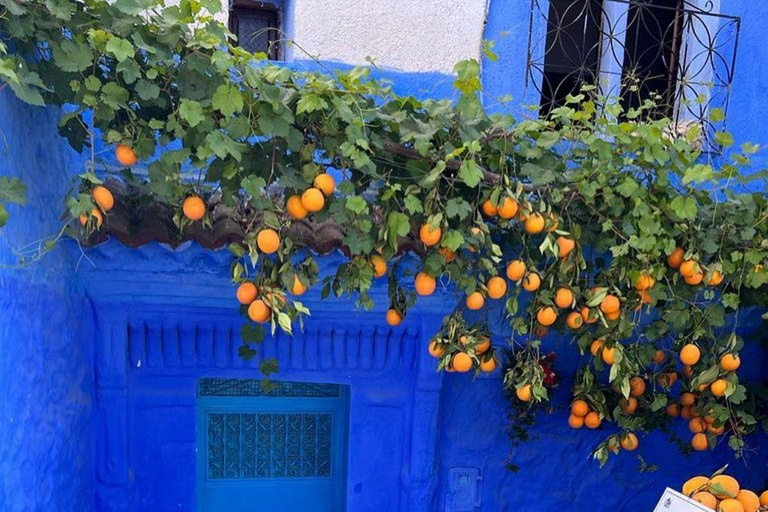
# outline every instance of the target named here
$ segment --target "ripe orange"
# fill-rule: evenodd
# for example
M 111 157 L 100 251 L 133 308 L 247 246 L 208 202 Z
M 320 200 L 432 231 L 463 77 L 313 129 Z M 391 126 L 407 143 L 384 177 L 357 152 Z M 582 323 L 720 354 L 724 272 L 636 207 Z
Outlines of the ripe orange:
M 738 493 L 736 499 L 743 505 L 744 512 L 757 512 L 760 507 L 760 500 L 758 496 L 753 492 L 745 489 L 741 489 Z
M 295 274 L 294 277 L 294 281 L 291 290 L 292 295 L 297 296 L 303 295 L 306 292 L 307 288 Z
M 740 486 L 738 482 L 735 478 L 724 474 L 720 474 L 712 478 L 710 482 L 710 492 L 720 499 L 727 498 L 736 497 L 740 490 Z
M 541 283 L 541 279 L 539 275 L 535 273 L 529 273 L 523 280 L 523 288 L 527 291 L 531 292 L 536 291 L 540 287 Z
M 689 407 L 694 405 L 696 400 L 696 396 L 691 393 L 687 392 L 686 392 L 681 395 L 680 400 L 681 405 L 685 407 Z
M 683 368 L 682 373 L 685 378 L 690 379 L 691 379 L 693 374 L 693 370 L 691 366 L 687 365 L 684 365 Z
M 336 184 L 334 178 L 330 174 L 326 173 L 321 173 L 316 176 L 313 181 L 314 187 L 318 189 L 322 192 L 324 196 L 328 197 L 334 192 Z
M 694 260 L 686 260 L 682 262 L 679 268 L 679 271 L 682 276 L 690 278 L 699 271 L 699 267 L 698 263 Z
M 706 491 L 701 491 L 694 494 L 691 498 L 695 501 L 700 503 L 706 507 L 715 510 L 717 507 L 718 501 L 716 497 L 710 493 Z
M 547 217 L 549 221 L 549 226 L 547 227 L 547 231 L 550 232 L 554 232 L 559 226 L 559 220 L 554 214 L 550 212 Z
M 568 423 L 571 428 L 575 429 L 579 429 L 583 427 L 585 422 L 584 417 L 571 414 L 568 419 Z
M 475 354 L 480 355 L 484 353 L 490 348 L 491 344 L 491 342 L 489 338 L 485 337 L 483 337 L 483 341 L 476 346 L 475 349 Z
M 627 399 L 623 398 L 620 401 L 620 406 L 623 412 L 630 415 L 635 413 L 637 409 L 639 404 L 637 398 L 631 396 Z
M 550 326 L 555 323 L 557 317 L 557 313 L 554 308 L 550 307 L 545 307 L 538 310 L 537 315 L 537 319 L 540 324 L 546 326 Z
M 526 270 L 526 264 L 521 260 L 514 260 L 509 263 L 506 268 L 506 274 L 508 278 L 512 281 L 520 281 L 524 277 Z
M 597 315 L 590 315 L 590 308 L 586 306 L 584 306 L 581 310 L 581 315 L 584 320 L 585 323 L 589 324 L 593 324 L 598 321 L 598 319 Z
M 555 304 L 560 308 L 564 309 L 572 306 L 574 299 L 574 294 L 570 289 L 566 288 L 559 288 L 556 292 L 554 299 Z
M 280 246 L 280 238 L 278 234 L 274 229 L 267 228 L 260 231 L 257 236 L 257 245 L 260 251 L 266 254 L 271 254 L 276 252 Z
M 693 434 L 701 433 L 705 432 L 707 428 L 706 422 L 700 418 L 691 418 L 689 422 L 689 429 Z
M 505 197 L 501 204 L 498 208 L 498 215 L 503 219 L 508 220 L 513 218 L 517 213 L 519 209 L 519 205 L 517 201 L 509 197 Z
M 571 239 L 561 236 L 559 236 L 556 240 L 559 250 L 559 258 L 565 258 L 572 252 L 575 247 L 575 242 Z
M 472 367 L 473 362 L 471 357 L 467 354 L 463 352 L 458 352 L 453 356 L 452 361 L 452 366 L 454 370 L 460 373 L 465 373 L 469 371 Z
M 402 321 L 403 317 L 399 312 L 394 309 L 390 308 L 386 314 L 386 320 L 387 324 L 393 327 L 399 325 Z
M 592 343 L 590 347 L 590 351 L 592 355 L 596 357 L 597 355 L 602 349 L 604 345 L 604 343 L 601 339 L 597 339 L 592 342 Z
M 260 299 L 255 299 L 249 306 L 248 311 L 248 315 L 251 320 L 258 323 L 266 323 L 271 317 L 271 309 L 264 301 Z
M 620 310 L 613 313 L 609 313 L 605 315 L 606 319 L 610 321 L 618 320 L 621 316 L 621 312 Z
M 113 208 L 114 204 L 114 198 L 111 192 L 104 186 L 98 185 L 92 189 L 91 194 L 94 201 L 99 207 L 103 212 L 107 213 Z
M 652 359 L 654 363 L 658 364 L 662 364 L 665 360 L 666 356 L 663 350 L 657 350 L 654 354 L 654 355 Z
M 428 346 L 429 354 L 435 358 L 439 358 L 443 356 L 445 352 L 445 348 L 444 348 L 443 344 L 437 342 L 437 340 L 433 340 Z
M 257 298 L 258 290 L 254 283 L 248 282 L 244 282 L 238 286 L 236 293 L 236 297 L 240 304 L 247 305 L 251 304 Z
M 495 358 L 491 357 L 491 358 L 487 360 L 480 363 L 480 370 L 486 373 L 490 373 L 494 371 L 496 369 L 497 365 Z
M 488 280 L 486 285 L 489 298 L 494 299 L 499 299 L 503 297 L 506 293 L 507 289 L 507 284 L 503 277 L 495 276 Z
M 89 216 L 83 215 L 79 215 L 79 221 L 81 225 L 86 225 L 89 219 L 96 218 L 96 227 L 101 227 L 103 223 L 103 216 L 101 212 L 98 208 L 93 208 L 91 211 Z
M 118 144 L 115 150 L 115 154 L 117 159 L 119 163 L 125 167 L 129 167 L 135 165 L 138 160 L 136 155 L 132 148 L 124 144 Z
M 322 210 L 325 204 L 325 197 L 320 189 L 316 188 L 309 188 L 302 193 L 301 200 L 302 206 L 308 213 L 314 213 Z
M 648 291 L 639 291 L 639 296 L 641 304 L 649 304 L 652 302 L 652 298 Z
M 443 255 L 444 258 L 447 263 L 454 261 L 456 256 L 454 252 L 448 248 L 447 247 L 443 247 L 439 249 L 440 254 Z
M 625 436 L 621 440 L 621 446 L 624 450 L 629 451 L 633 451 L 637 449 L 639 445 L 639 441 L 637 437 L 634 433 L 630 432 Z
M 498 209 L 493 203 L 490 199 L 483 201 L 481 206 L 482 212 L 488 217 L 493 217 L 497 215 Z
M 590 429 L 596 429 L 602 424 L 602 420 L 596 411 L 591 411 L 585 416 L 584 421 L 586 426 Z
M 381 277 L 386 274 L 387 266 L 386 261 L 381 256 L 377 255 L 373 255 L 369 260 L 373 267 L 374 273 L 374 277 L 377 278 Z
M 706 451 L 709 447 L 708 442 L 706 434 L 702 433 L 696 433 L 692 438 L 691 444 L 695 451 Z
M 763 506 L 768 507 L 768 490 L 766 491 L 764 491 L 760 496 L 760 502 L 761 506 Z
M 724 433 L 725 429 L 725 425 L 722 425 L 718 427 L 714 427 L 711 423 L 707 427 L 707 431 L 713 434 L 718 435 Z
M 653 287 L 655 283 L 655 279 L 650 275 L 646 273 L 641 273 L 638 277 L 635 284 L 635 288 L 639 291 L 646 291 Z
M 723 275 L 720 271 L 716 270 L 710 274 L 708 278 L 707 283 L 709 286 L 717 286 L 723 281 L 724 277 Z
M 586 416 L 589 412 L 589 408 L 587 402 L 580 399 L 578 399 L 573 401 L 571 405 L 571 414 L 578 417 L 582 417 Z
M 743 506 L 739 500 L 731 498 L 726 498 L 719 503 L 718 508 L 719 512 L 745 512 Z
M 737 370 L 740 366 L 740 359 L 738 355 L 730 354 L 726 354 L 721 357 L 720 361 L 720 365 L 723 370 L 728 371 L 733 371 Z
M 524 228 L 527 233 L 532 234 L 536 234 L 540 233 L 544 230 L 545 224 L 545 220 L 543 216 L 537 213 L 533 213 L 527 217 L 524 224 Z
M 578 329 L 583 325 L 584 321 L 581 314 L 579 312 L 573 311 L 568 314 L 566 318 L 566 324 L 569 328 L 574 329 Z
M 426 223 L 421 226 L 419 233 L 420 240 L 427 246 L 433 246 L 437 244 L 440 240 L 442 233 L 441 227 L 437 226 L 433 229 Z
M 301 220 L 305 219 L 309 212 L 304 208 L 300 195 L 294 195 L 289 197 L 286 203 L 286 208 L 289 214 L 293 219 L 297 220 Z
M 616 296 L 608 294 L 603 299 L 600 304 L 600 308 L 603 313 L 608 314 L 614 314 L 620 310 L 621 305 L 620 300 Z
M 677 372 L 671 371 L 659 376 L 657 379 L 657 381 L 661 387 L 670 388 L 678 381 L 678 376 Z
M 516 390 L 516 395 L 521 401 L 525 402 L 529 402 L 532 398 L 532 389 L 530 384 L 526 384 Z
M 478 310 L 482 308 L 484 304 L 484 297 L 480 292 L 476 291 L 468 295 L 466 299 L 466 303 L 467 307 L 471 310 Z
M 689 496 L 699 491 L 708 489 L 710 479 L 704 476 L 696 476 L 691 478 L 684 483 L 682 487 L 682 494 Z
M 613 365 L 615 361 L 615 348 L 611 347 L 612 348 L 604 348 L 602 352 L 602 358 L 605 363 L 609 365 Z
M 668 416 L 672 417 L 676 417 L 680 416 L 680 408 L 679 404 L 672 403 L 667 405 L 666 412 Z
M 725 395 L 727 387 L 727 381 L 723 379 L 717 379 L 711 384 L 710 388 L 713 395 L 717 397 L 721 397 Z
M 425 296 L 431 295 L 435 290 L 436 286 L 436 282 L 435 278 L 429 275 L 424 272 L 420 272 L 416 275 L 415 282 L 415 288 L 418 295 Z
M 674 269 L 679 269 L 682 263 L 685 252 L 683 248 L 677 247 L 667 258 L 667 262 L 670 267 Z
M 688 365 L 692 366 L 696 364 L 700 359 L 701 354 L 700 350 L 696 345 L 692 344 L 687 344 L 680 350 L 680 359 L 682 363 Z
M 206 205 L 202 198 L 196 195 L 188 196 L 183 202 L 182 207 L 183 214 L 191 221 L 199 221 L 206 215 Z
M 694 286 L 700 284 L 703 280 L 704 275 L 701 271 L 695 273 L 691 276 L 689 277 L 684 277 L 684 281 L 689 285 Z
M 641 396 L 645 393 L 646 389 L 646 385 L 644 379 L 641 377 L 637 376 L 630 379 L 630 396 L 637 397 Z

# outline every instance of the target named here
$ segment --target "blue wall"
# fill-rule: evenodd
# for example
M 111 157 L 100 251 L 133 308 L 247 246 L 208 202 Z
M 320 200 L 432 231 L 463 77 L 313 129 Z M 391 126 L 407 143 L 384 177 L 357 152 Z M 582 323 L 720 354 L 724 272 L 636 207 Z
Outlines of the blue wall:
M 10 207 L 10 222 L 0 233 L 0 416 L 0 510 L 12 512 L 89 510 L 92 502 L 91 369 L 91 344 L 88 326 L 89 309 L 80 296 L 72 293 L 74 263 L 69 252 L 59 248 L 47 256 L 43 264 L 32 264 L 23 269 L 10 268 L 16 261 L 11 251 L 60 230 L 59 217 L 63 209 L 62 199 L 70 183 L 69 176 L 77 161 L 74 154 L 65 147 L 55 130 L 57 112 L 52 109 L 35 109 L 22 104 L 7 90 L 0 92 L 0 175 L 21 177 L 29 186 L 29 203 L 24 208 Z

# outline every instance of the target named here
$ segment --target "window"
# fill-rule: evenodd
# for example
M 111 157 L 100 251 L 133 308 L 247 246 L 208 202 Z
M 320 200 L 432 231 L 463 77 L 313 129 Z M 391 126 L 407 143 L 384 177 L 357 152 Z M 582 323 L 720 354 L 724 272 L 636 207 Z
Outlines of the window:
M 270 60 L 277 60 L 280 56 L 279 52 L 280 48 L 279 42 L 280 38 L 280 11 L 278 6 L 272 3 L 247 0 L 232 0 L 229 15 L 229 29 L 237 38 L 236 44 L 252 53 L 261 52 L 266 54 Z

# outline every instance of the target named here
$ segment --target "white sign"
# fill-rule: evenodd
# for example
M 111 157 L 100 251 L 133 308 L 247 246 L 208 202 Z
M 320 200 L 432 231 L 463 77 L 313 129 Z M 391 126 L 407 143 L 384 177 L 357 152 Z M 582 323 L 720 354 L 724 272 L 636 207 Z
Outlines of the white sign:
M 656 506 L 653 512 L 712 512 L 711 509 L 674 490 L 667 488 Z

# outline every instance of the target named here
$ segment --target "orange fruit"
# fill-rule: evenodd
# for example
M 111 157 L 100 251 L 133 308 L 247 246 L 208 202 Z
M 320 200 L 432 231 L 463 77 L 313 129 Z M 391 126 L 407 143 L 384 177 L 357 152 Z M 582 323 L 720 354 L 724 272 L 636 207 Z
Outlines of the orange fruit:
M 399 325 L 402 321 L 403 317 L 399 312 L 392 308 L 390 308 L 386 314 L 386 320 L 387 324 L 393 327 Z
M 722 273 L 720 271 L 716 270 L 709 275 L 709 276 L 707 280 L 707 284 L 710 286 L 716 286 L 723 282 L 724 277 Z
M 718 512 L 745 512 L 742 504 L 739 500 L 731 498 L 726 498 L 719 503 L 718 508 Z
M 605 363 L 609 365 L 613 365 L 615 361 L 615 348 L 611 347 L 612 348 L 604 348 L 602 352 L 602 358 Z
M 735 478 L 724 474 L 720 474 L 712 478 L 710 482 L 710 492 L 720 499 L 727 498 L 735 498 L 738 494 L 740 490 L 740 486 L 738 482 Z
M 620 401 L 620 406 L 623 412 L 630 415 L 635 413 L 639 404 L 638 405 L 638 401 L 635 397 L 631 396 L 627 399 L 623 398 Z
M 310 213 L 314 213 L 322 210 L 325 204 L 325 197 L 322 191 L 317 188 L 310 188 L 305 190 L 301 196 L 301 204 L 306 211 Z
M 682 363 L 688 365 L 692 366 L 696 364 L 700 359 L 701 354 L 700 350 L 696 345 L 692 344 L 687 344 L 680 350 L 680 359 Z
M 699 271 L 699 267 L 698 263 L 694 260 L 686 260 L 682 262 L 679 268 L 679 273 L 680 271 L 681 276 L 690 278 Z
M 458 352 L 453 356 L 452 361 L 452 366 L 454 370 L 460 373 L 465 373 L 469 371 L 472 367 L 473 362 L 471 357 L 467 354 L 463 352 Z
M 680 404 L 685 407 L 688 407 L 693 406 L 696 400 L 696 396 L 691 393 L 687 392 L 681 395 L 680 400 Z
M 624 450 L 629 451 L 633 451 L 637 449 L 639 445 L 639 441 L 637 437 L 634 433 L 631 432 L 625 435 L 621 440 L 621 446 Z
M 572 252 L 575 247 L 575 242 L 571 239 L 561 236 L 556 239 L 559 251 L 558 253 L 560 258 L 565 258 Z
M 494 299 L 498 299 L 502 298 L 505 294 L 507 290 L 507 284 L 503 277 L 495 276 L 490 278 L 486 285 L 489 298 Z
M 540 233 L 544 230 L 545 224 L 545 220 L 543 216 L 537 213 L 533 213 L 527 217 L 524 223 L 524 228 L 527 233 L 532 234 L 536 234 Z
M 529 402 L 532 398 L 532 389 L 530 384 L 526 384 L 516 390 L 516 395 L 521 401 L 525 402 Z
M 545 307 L 538 310 L 537 315 L 537 319 L 540 324 L 546 326 L 550 326 L 555 323 L 557 318 L 557 314 L 554 308 L 550 307 Z
M 571 405 L 571 414 L 578 417 L 582 417 L 586 416 L 589 412 L 589 408 L 587 402 L 580 399 L 578 399 L 573 401 Z
M 709 447 L 708 442 L 706 434 L 702 433 L 696 433 L 692 438 L 691 444 L 695 451 L 706 451 Z
M 607 320 L 613 321 L 619 319 L 621 316 L 621 312 L 620 310 L 615 312 L 606 314 L 605 316 Z
M 559 226 L 559 220 L 554 214 L 550 212 L 547 217 L 549 221 L 549 225 L 547 228 L 547 232 L 552 232 L 556 230 Z
M 307 288 L 295 274 L 294 276 L 294 281 L 291 290 L 291 294 L 295 296 L 299 296 L 304 294 L 306 292 Z
M 691 366 L 687 365 L 684 365 L 683 368 L 682 373 L 685 378 L 690 379 L 691 379 L 693 374 L 693 370 Z
M 540 287 L 541 283 L 541 279 L 539 275 L 535 273 L 529 273 L 523 280 L 523 288 L 527 291 L 531 292 L 536 291 Z
M 574 299 L 574 295 L 572 291 L 566 288 L 559 288 L 555 294 L 554 301 L 557 306 L 562 309 L 569 308 L 573 303 Z
M 318 189 L 322 192 L 324 196 L 328 197 L 334 192 L 336 184 L 334 178 L 330 174 L 326 173 L 321 173 L 316 176 L 313 181 L 314 187 Z
M 689 285 L 694 286 L 700 284 L 703 280 L 704 274 L 701 272 L 697 272 L 692 275 L 693 276 L 688 277 L 684 277 L 684 281 Z
M 724 433 L 725 429 L 725 425 L 722 425 L 718 427 L 714 427 L 711 423 L 707 427 L 707 431 L 713 434 L 718 435 Z
M 480 370 L 486 373 L 490 373 L 494 371 L 496 369 L 497 365 L 495 358 L 491 357 L 491 358 L 487 360 L 480 363 Z
M 369 260 L 373 267 L 374 271 L 374 277 L 379 278 L 386 274 L 387 266 L 386 261 L 381 256 L 377 255 L 373 255 Z
M 678 374 L 673 371 L 671 372 L 666 372 L 665 374 L 661 375 L 656 379 L 659 385 L 666 388 L 670 388 L 676 383 L 678 379 Z
M 239 285 L 236 292 L 236 297 L 240 304 L 247 305 L 251 304 L 257 298 L 258 290 L 254 283 L 248 282 L 244 282 Z
M 444 348 L 443 344 L 437 342 L 437 340 L 433 340 L 428 346 L 429 354 L 435 358 L 439 358 L 443 356 L 445 352 L 445 348 Z
M 248 310 L 248 315 L 251 320 L 258 323 L 266 323 L 270 319 L 271 315 L 271 309 L 264 301 L 260 299 L 256 299 L 249 305 Z
M 596 411 L 590 411 L 584 418 L 584 422 L 586 426 L 590 429 L 596 429 L 602 424 L 602 420 Z
M 574 329 L 578 329 L 583 325 L 584 321 L 581 314 L 579 312 L 573 311 L 568 314 L 566 318 L 566 324 L 569 328 Z
M 676 247 L 672 253 L 667 257 L 667 262 L 670 267 L 674 269 L 679 269 L 683 261 L 683 258 L 685 253 L 684 249 L 680 247 Z
M 484 337 L 482 342 L 478 344 L 475 348 L 475 354 L 480 355 L 484 353 L 490 348 L 491 344 L 490 338 Z
M 301 220 L 305 219 L 308 214 L 308 212 L 304 207 L 302 203 L 300 195 L 294 195 L 289 197 L 286 203 L 286 208 L 289 214 L 293 219 L 297 220 Z
M 274 229 L 268 228 L 260 230 L 257 236 L 257 246 L 262 253 L 269 254 L 275 253 L 280 248 L 280 238 L 278 234 Z
M 585 422 L 584 417 L 571 414 L 568 419 L 568 423 L 571 428 L 575 429 L 579 429 L 583 427 Z
M 648 291 L 639 291 L 639 296 L 641 304 L 649 304 L 652 302 L 652 298 Z
M 547 335 L 549 331 L 548 327 L 544 326 L 540 324 L 537 324 L 534 329 L 533 332 L 534 336 L 539 337 L 537 338 L 542 338 Z
M 717 379 L 711 384 L 710 389 L 713 395 L 717 397 L 721 397 L 725 395 L 727 388 L 727 381 L 723 379 Z
M 481 206 L 482 212 L 488 217 L 493 217 L 497 215 L 498 209 L 493 203 L 490 199 L 483 201 Z
M 471 310 L 478 310 L 482 308 L 484 304 L 484 297 L 480 292 L 476 291 L 468 295 L 466 299 L 466 303 L 467 307 Z
M 710 481 L 708 477 L 702 476 L 696 476 L 691 478 L 684 483 L 682 487 L 682 494 L 689 496 L 699 491 L 708 489 L 708 486 Z
M 124 144 L 118 144 L 115 150 L 115 154 L 117 159 L 119 163 L 125 167 L 129 167 L 135 165 L 138 160 L 136 155 L 132 148 Z
M 509 197 L 505 197 L 501 204 L 498 208 L 498 215 L 503 219 L 508 220 L 513 218 L 518 213 L 519 205 L 517 201 Z
M 597 322 L 598 318 L 596 315 L 590 315 L 590 310 L 587 306 L 583 306 L 581 310 L 581 315 L 584 320 L 585 323 L 590 324 Z
M 766 491 L 764 491 L 760 496 L 760 502 L 761 506 L 763 506 L 768 507 L 768 490 Z
M 637 397 L 641 396 L 645 393 L 646 389 L 646 385 L 644 379 L 641 377 L 637 376 L 630 379 L 630 396 Z
M 427 246 L 433 246 L 437 244 L 440 240 L 442 233 L 441 227 L 437 226 L 433 229 L 426 223 L 421 226 L 419 233 L 420 240 Z
M 191 221 L 199 221 L 205 216 L 207 208 L 205 203 L 202 198 L 196 195 L 188 196 L 183 202 L 182 207 L 183 214 Z
M 721 357 L 720 361 L 720 365 L 723 370 L 728 371 L 733 371 L 737 370 L 740 366 L 740 359 L 738 355 L 730 354 L 726 354 Z
M 113 208 L 114 204 L 114 198 L 111 192 L 104 186 L 98 185 L 92 189 L 91 194 L 94 201 L 104 213 L 109 212 Z
M 593 356 L 597 356 L 597 355 L 602 349 L 604 345 L 603 341 L 599 339 L 593 341 L 590 347 L 590 351 Z
M 710 509 L 715 510 L 717 507 L 718 501 L 716 497 L 710 493 L 706 491 L 701 491 L 694 494 L 691 498 L 692 499 Z
M 415 288 L 418 295 L 425 296 L 431 295 L 435 290 L 436 286 L 436 282 L 435 278 L 429 275 L 424 272 L 420 272 L 416 275 L 415 282 Z
M 700 418 L 692 418 L 689 422 L 689 429 L 693 434 L 701 433 L 705 432 L 707 428 L 706 422 Z
M 745 512 L 757 512 L 760 507 L 760 500 L 758 496 L 754 492 L 745 489 L 741 489 L 738 493 L 736 498 L 742 505 Z
M 103 216 L 101 212 L 98 208 L 93 208 L 88 216 L 84 215 L 79 215 L 79 221 L 82 226 L 86 225 L 90 218 L 95 218 L 96 226 L 101 227 L 103 223 Z
M 667 405 L 666 410 L 667 415 L 671 417 L 676 417 L 680 416 L 680 408 L 679 404 L 672 403 Z
M 520 281 L 524 277 L 526 270 L 526 264 L 521 260 L 514 260 L 509 263 L 506 268 L 506 274 L 508 278 L 512 281 Z
M 635 284 L 635 288 L 639 291 L 646 291 L 653 287 L 655 283 L 655 279 L 650 275 L 646 273 L 641 273 L 638 277 Z
M 456 256 L 454 252 L 448 248 L 447 247 L 443 247 L 439 249 L 440 254 L 443 255 L 444 258 L 447 263 L 454 261 Z
M 621 305 L 620 301 L 616 296 L 608 294 L 603 299 L 600 304 L 600 308 L 603 313 L 608 314 L 614 314 L 620 310 Z
M 657 350 L 654 354 L 652 359 L 654 363 L 658 364 L 662 364 L 665 360 L 666 357 L 664 351 L 660 350 Z

